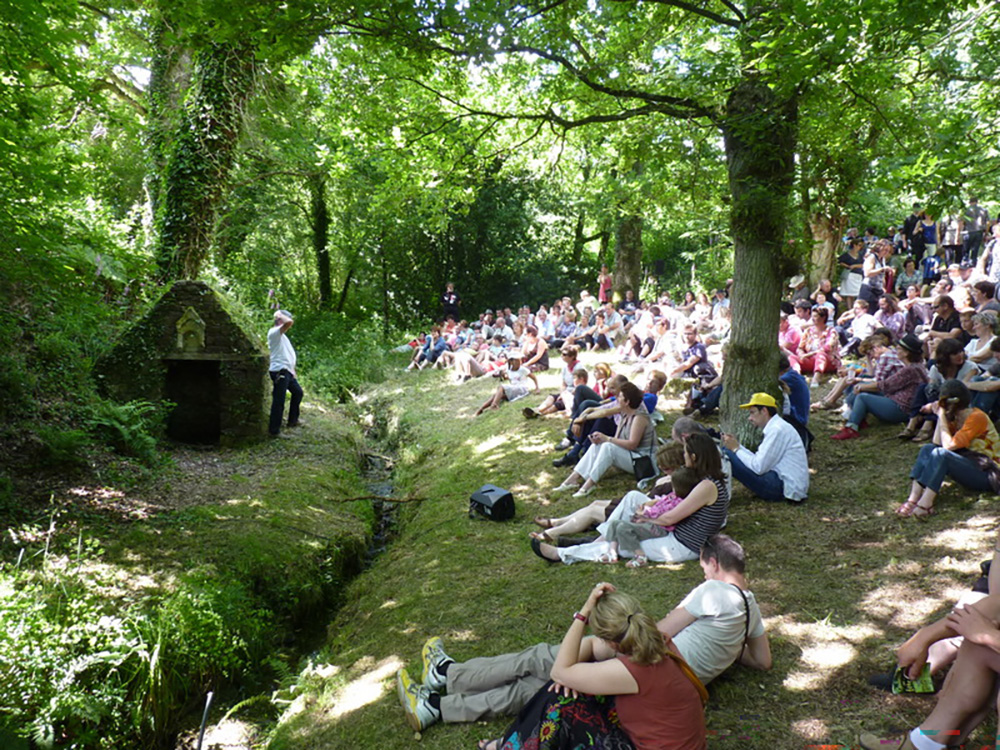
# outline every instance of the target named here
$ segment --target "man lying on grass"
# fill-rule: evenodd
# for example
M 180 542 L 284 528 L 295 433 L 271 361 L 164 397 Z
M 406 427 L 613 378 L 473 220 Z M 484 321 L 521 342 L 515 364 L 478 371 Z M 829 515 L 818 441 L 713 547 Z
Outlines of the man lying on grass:
M 743 547 L 726 535 L 718 534 L 709 538 L 702 548 L 700 560 L 706 580 L 690 592 L 680 604 L 656 625 L 671 637 L 677 649 L 703 683 L 708 683 L 736 661 L 754 668 L 766 670 L 771 668 L 770 646 L 757 603 L 744 575 L 745 559 Z M 548 682 L 558 649 L 558 645 L 538 644 L 519 653 L 474 659 L 460 664 L 446 654 L 440 638 L 434 637 L 427 641 L 422 650 L 423 671 L 421 684 L 414 682 L 404 668 L 397 675 L 398 694 L 409 724 L 419 731 L 439 721 L 448 723 L 467 722 L 515 713 L 541 688 Z M 595 660 L 614 658 L 615 653 L 603 643 L 594 647 Z

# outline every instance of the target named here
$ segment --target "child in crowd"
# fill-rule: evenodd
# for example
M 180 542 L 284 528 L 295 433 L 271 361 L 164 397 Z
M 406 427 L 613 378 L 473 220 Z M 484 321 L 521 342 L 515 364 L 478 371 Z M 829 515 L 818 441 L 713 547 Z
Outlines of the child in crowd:
M 684 499 L 699 482 L 700 478 L 696 470 L 683 466 L 671 473 L 671 485 L 672 491 L 665 495 L 657 496 L 640 506 L 632 521 L 614 520 L 610 521 L 605 536 L 609 543 L 610 551 L 603 561 L 613 563 L 619 560 L 619 548 L 633 557 L 625 564 L 631 568 L 644 567 L 647 563 L 647 559 L 641 547 L 641 541 L 662 536 L 673 530 L 674 526 L 659 525 L 654 521 L 681 503 Z
M 534 373 L 522 365 L 523 360 L 522 355 L 519 351 L 511 351 L 508 356 L 506 366 L 494 371 L 491 375 L 509 381 L 497 386 L 496 390 L 479 408 L 473 416 L 478 416 L 488 409 L 499 409 L 500 404 L 504 401 L 514 401 L 527 395 L 530 391 L 527 381 L 530 379 L 534 384 L 534 391 L 539 391 L 539 385 Z

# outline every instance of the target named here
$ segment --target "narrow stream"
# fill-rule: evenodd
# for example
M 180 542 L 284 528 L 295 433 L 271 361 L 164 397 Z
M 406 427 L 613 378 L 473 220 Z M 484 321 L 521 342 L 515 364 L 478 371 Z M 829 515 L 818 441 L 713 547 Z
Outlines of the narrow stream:
M 396 489 L 393 480 L 394 458 L 393 453 L 398 445 L 397 425 L 392 417 L 393 411 L 390 404 L 375 401 L 368 404 L 357 420 L 364 431 L 366 448 L 360 469 L 365 482 L 365 488 L 370 495 L 374 519 L 371 540 L 360 563 L 359 575 L 370 568 L 385 551 L 395 535 L 398 515 L 398 503 L 391 501 Z M 241 720 L 238 716 L 221 723 L 210 723 L 206 728 L 203 748 L 218 747 L 228 750 L 251 750 L 259 745 L 259 736 L 264 727 L 256 726 L 251 719 Z M 326 623 L 336 615 L 336 608 L 331 608 L 324 618 L 319 618 L 315 629 L 305 632 L 290 633 L 284 649 L 292 664 L 301 664 L 308 660 L 315 661 L 326 641 Z M 176 750 L 196 750 L 198 729 L 192 728 L 182 733 L 175 747 Z M 213 716 L 218 716 L 220 708 L 234 705 L 238 698 L 225 694 L 218 696 L 212 711 Z

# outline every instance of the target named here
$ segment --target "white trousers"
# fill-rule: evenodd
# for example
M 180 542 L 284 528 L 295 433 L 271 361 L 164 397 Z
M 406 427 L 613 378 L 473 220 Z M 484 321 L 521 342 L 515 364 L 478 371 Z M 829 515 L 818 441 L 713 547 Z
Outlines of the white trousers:
M 660 562 L 680 562 L 699 559 L 699 555 L 677 540 L 672 532 L 667 535 L 643 541 L 641 545 L 643 551 L 649 560 Z M 570 547 L 558 548 L 559 558 L 566 564 L 582 561 L 597 561 L 602 555 L 610 553 L 610 543 L 604 540 Z M 638 508 L 650 498 L 638 491 L 631 491 L 624 496 L 607 521 L 616 520 L 630 520 Z M 606 531 L 608 521 L 599 525 L 597 529 L 602 535 Z M 620 554 L 624 557 L 632 556 L 630 552 L 622 550 Z
M 575 471 L 586 480 L 591 480 L 596 483 L 613 466 L 629 473 L 633 473 L 633 464 L 632 453 L 626 449 L 610 443 L 602 443 L 591 447 L 576 466 Z

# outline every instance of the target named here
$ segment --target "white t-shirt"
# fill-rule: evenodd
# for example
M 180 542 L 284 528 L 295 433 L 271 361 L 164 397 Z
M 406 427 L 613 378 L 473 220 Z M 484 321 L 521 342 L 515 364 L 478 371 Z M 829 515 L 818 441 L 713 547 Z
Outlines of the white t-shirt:
M 282 331 L 280 326 L 274 326 L 268 332 L 267 337 L 270 354 L 270 372 L 277 372 L 285 368 L 294 374 L 296 363 L 296 355 L 289 339 Z
M 740 593 L 735 585 L 716 580 L 708 580 L 693 589 L 679 605 L 697 619 L 673 638 L 674 643 L 703 683 L 707 683 L 720 674 L 738 659 L 743 648 L 747 608 Z M 749 606 L 750 618 L 747 638 L 751 639 L 763 635 L 765 631 L 760 611 L 753 593 L 749 591 L 743 591 Z

